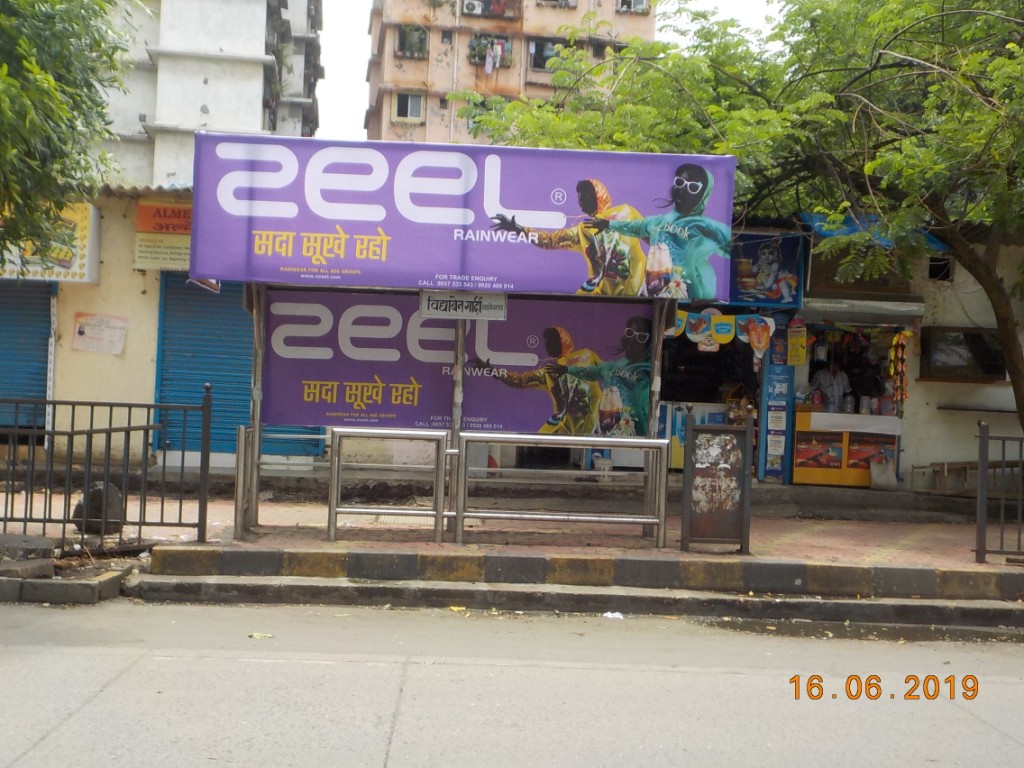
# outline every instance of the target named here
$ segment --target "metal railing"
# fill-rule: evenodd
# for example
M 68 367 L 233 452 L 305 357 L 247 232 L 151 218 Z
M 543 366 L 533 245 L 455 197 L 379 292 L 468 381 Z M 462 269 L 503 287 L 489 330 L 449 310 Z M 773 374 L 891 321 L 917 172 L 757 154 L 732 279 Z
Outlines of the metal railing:
M 340 514 L 350 514 L 433 517 L 435 542 L 441 543 L 445 513 L 445 485 L 447 444 L 448 436 L 445 430 L 351 428 L 331 428 L 331 459 L 328 525 L 328 537 L 330 541 L 336 541 L 337 519 Z M 433 503 L 431 508 L 384 505 L 341 504 L 340 491 L 342 480 L 344 442 L 346 438 L 368 438 L 394 440 L 426 441 L 434 444 L 434 458 Z
M 92 546 L 101 550 L 121 550 L 128 544 L 138 544 L 155 529 L 195 529 L 198 542 L 206 541 L 206 529 L 212 399 L 209 385 L 200 405 L 152 404 L 0 398 L 0 412 L 10 425 L 0 426 L 0 533 L 36 534 L 56 539 L 59 551 L 70 545 L 85 543 L 88 534 L 99 538 Z M 198 481 L 193 472 L 187 473 L 184 452 L 176 463 L 168 460 L 166 417 L 172 413 L 183 434 L 198 423 L 201 443 Z
M 326 476 L 328 462 L 315 455 L 308 456 L 309 465 L 290 465 L 285 455 L 265 454 L 263 442 L 268 436 L 260 430 L 259 434 L 253 426 L 239 425 L 236 430 L 235 486 L 234 495 L 235 506 L 234 529 L 236 535 L 241 536 L 259 525 L 260 488 L 264 477 L 270 474 L 299 476 L 300 466 L 303 471 L 313 472 L 321 468 Z M 286 443 L 293 446 L 311 443 L 324 443 L 330 440 L 328 435 L 306 433 L 284 434 L 274 433 L 272 439 L 277 443 Z M 322 446 L 318 446 L 316 454 L 327 455 Z
M 669 443 L 667 439 L 615 438 L 604 437 L 474 432 L 464 432 L 459 435 L 459 454 L 461 458 L 457 465 L 455 488 L 455 543 L 463 543 L 465 518 L 482 519 L 530 520 L 559 522 L 579 522 L 621 524 L 637 524 L 655 527 L 656 545 L 664 548 L 666 539 L 665 525 Z M 466 459 L 469 447 L 475 444 L 570 448 L 607 449 L 620 448 L 644 451 L 644 514 L 606 514 L 579 512 L 552 513 L 512 510 L 499 511 L 469 508 L 468 503 L 468 484 L 470 471 Z
M 976 514 L 976 562 L 984 563 L 988 554 L 1024 555 L 1024 465 L 1024 436 L 991 435 L 989 425 L 983 421 L 978 421 L 978 484 Z M 994 515 L 995 541 L 990 545 L 990 527 Z

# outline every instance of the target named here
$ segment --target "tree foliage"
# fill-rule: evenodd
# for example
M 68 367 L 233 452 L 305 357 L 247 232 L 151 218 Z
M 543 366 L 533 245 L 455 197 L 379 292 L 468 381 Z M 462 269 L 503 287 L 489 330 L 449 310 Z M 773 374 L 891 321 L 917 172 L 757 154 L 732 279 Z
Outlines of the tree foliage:
M 53 248 L 70 245 L 70 234 L 60 215 L 66 204 L 88 198 L 98 187 L 106 163 L 98 144 L 109 132 L 106 93 L 120 84 L 126 45 L 111 23 L 117 0 L 0 0 L 0 266 L 5 262 L 5 256 L 31 242 L 40 256 Z
M 556 92 L 551 100 L 469 101 L 463 110 L 477 115 L 477 125 L 498 143 L 569 148 L 736 155 L 738 163 L 734 218 L 739 227 L 748 216 L 791 217 L 799 211 L 823 212 L 839 220 L 849 215 L 878 224 L 872 231 L 894 242 L 893 249 L 868 248 L 873 233 L 829 238 L 828 248 L 844 250 L 839 278 L 852 281 L 894 268 L 905 271 L 910 260 L 925 253 L 921 233 L 927 230 L 949 245 L 952 257 L 977 280 L 991 302 L 1018 404 L 1024 403 L 1024 362 L 1013 298 L 1022 286 L 1021 264 L 1004 265 L 1005 244 L 1024 230 L 1024 0 L 782 0 L 776 22 L 757 33 L 688 9 L 686 0 L 662 0 L 659 7 L 674 6 L 669 25 L 686 37 L 685 47 L 635 41 L 622 53 L 597 64 L 569 49 L 549 66 L 556 68 Z

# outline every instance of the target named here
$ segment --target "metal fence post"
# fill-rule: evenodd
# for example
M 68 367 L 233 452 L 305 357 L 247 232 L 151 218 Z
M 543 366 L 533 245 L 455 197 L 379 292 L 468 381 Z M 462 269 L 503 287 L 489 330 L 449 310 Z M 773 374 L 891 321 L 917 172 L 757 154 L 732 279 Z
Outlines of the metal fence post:
M 205 543 L 207 535 L 208 492 L 210 461 L 212 410 L 212 384 L 205 383 L 202 405 L 202 414 L 198 500 L 198 529 L 197 536 L 199 543 Z
M 693 500 L 694 459 L 695 449 L 695 420 L 693 414 L 693 404 L 686 404 L 686 411 L 684 433 L 684 462 L 682 511 L 681 550 L 688 551 L 690 546 L 691 522 L 691 515 Z
M 976 514 L 976 563 L 982 563 L 986 562 L 988 507 L 988 464 L 989 442 L 989 425 L 979 419 L 978 424 L 979 433 L 978 460 L 978 484 Z

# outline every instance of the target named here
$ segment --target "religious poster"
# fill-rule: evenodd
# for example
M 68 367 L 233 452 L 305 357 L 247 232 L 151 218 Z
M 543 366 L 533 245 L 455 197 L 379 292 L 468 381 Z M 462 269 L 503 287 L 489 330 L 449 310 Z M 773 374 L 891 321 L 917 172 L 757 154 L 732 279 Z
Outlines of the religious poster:
M 783 307 L 802 307 L 802 261 L 801 254 L 804 237 L 798 234 L 768 233 L 744 233 L 735 238 L 732 247 L 732 304 L 777 305 Z

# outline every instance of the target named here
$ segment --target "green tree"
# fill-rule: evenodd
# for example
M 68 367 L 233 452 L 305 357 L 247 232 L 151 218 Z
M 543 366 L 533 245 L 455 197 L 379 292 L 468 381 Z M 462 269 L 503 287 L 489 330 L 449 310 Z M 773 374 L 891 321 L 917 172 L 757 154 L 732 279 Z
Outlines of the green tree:
M 0 0 L 0 265 L 30 242 L 42 259 L 49 251 L 70 245 L 70 234 L 60 215 L 67 204 L 89 198 L 98 189 L 106 163 L 98 142 L 109 134 L 106 93 L 120 84 L 126 44 L 112 23 L 117 0 Z
M 1018 417 L 1024 428 L 1024 357 L 1019 330 L 1020 295 L 1024 292 L 1024 264 L 1009 261 L 1007 247 L 1024 229 L 1024 9 L 1023 0 L 863 0 L 853 3 L 830 0 L 782 0 L 777 21 L 760 34 L 688 10 L 686 0 L 661 0 L 660 9 L 672 6 L 667 23 L 688 38 L 685 48 L 636 41 L 620 55 L 595 65 L 570 49 L 552 63 L 557 91 L 552 99 L 506 102 L 468 97 L 464 112 L 477 114 L 477 127 L 498 143 L 571 148 L 736 155 L 738 162 L 734 219 L 740 227 L 747 215 L 789 217 L 802 210 L 826 213 L 838 221 L 849 214 L 876 227 L 856 235 L 829 238 L 823 249 L 840 254 L 839 279 L 853 281 L 895 269 L 906 274 L 913 260 L 926 254 L 921 232 L 930 232 L 949 245 L 951 257 L 977 280 L 991 304 L 1018 407 Z M 875 234 L 893 241 L 892 249 L 876 248 Z

